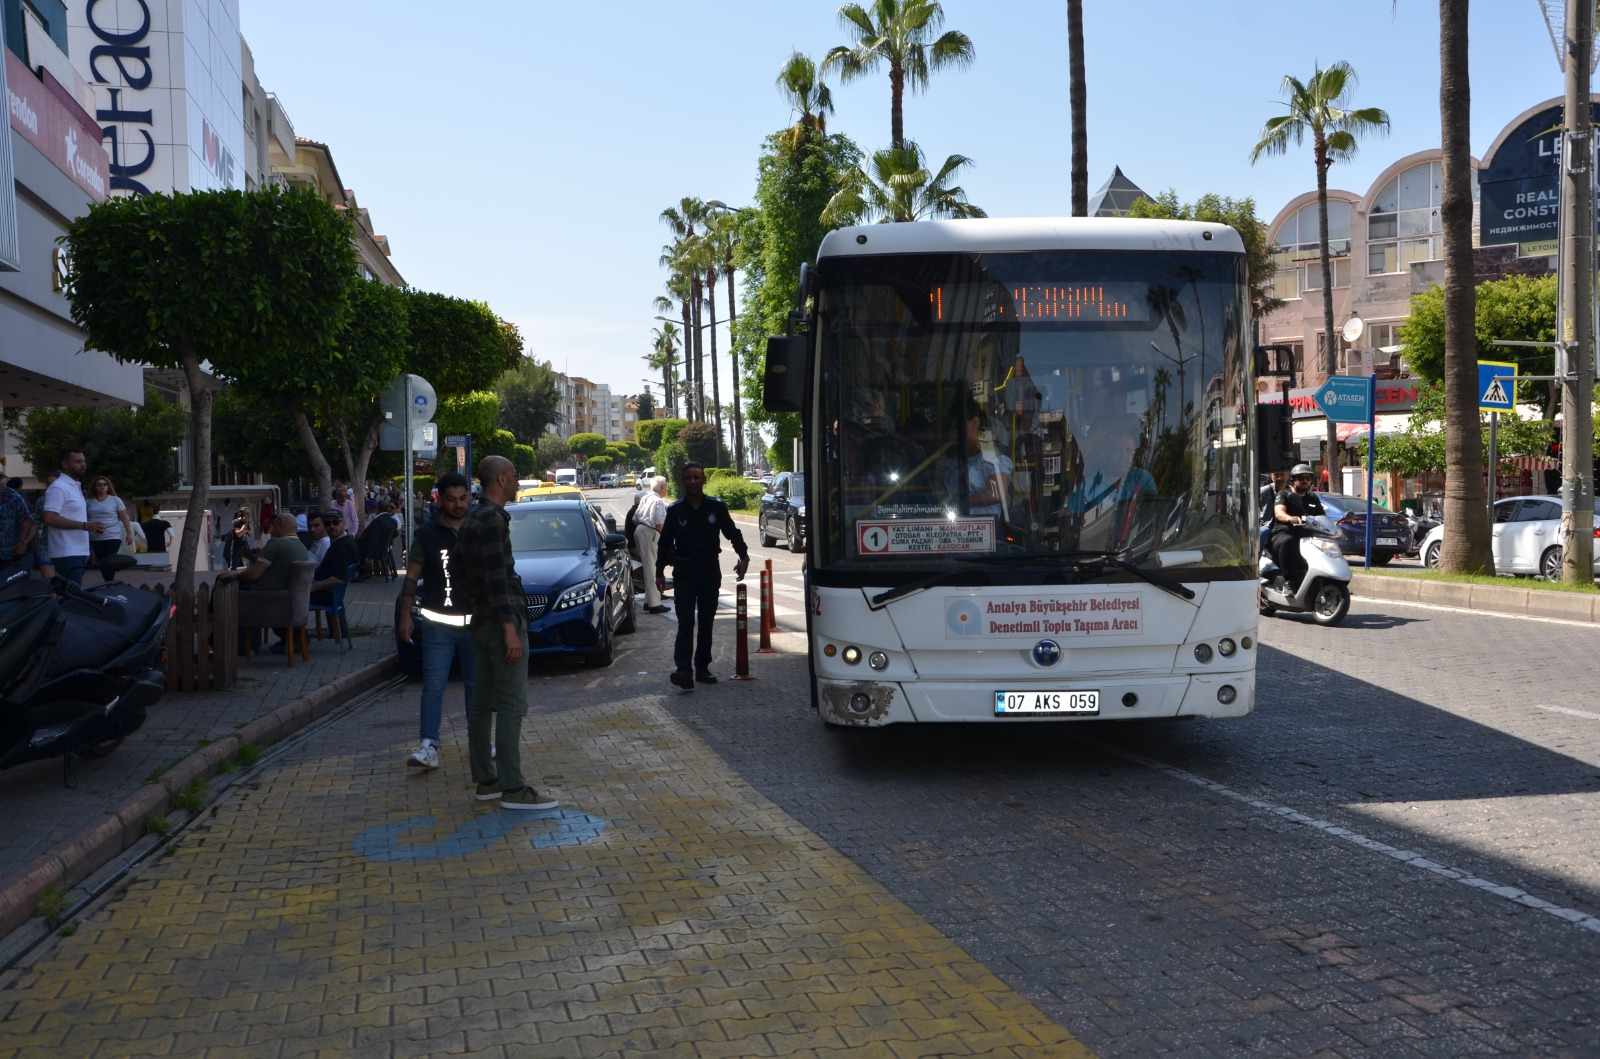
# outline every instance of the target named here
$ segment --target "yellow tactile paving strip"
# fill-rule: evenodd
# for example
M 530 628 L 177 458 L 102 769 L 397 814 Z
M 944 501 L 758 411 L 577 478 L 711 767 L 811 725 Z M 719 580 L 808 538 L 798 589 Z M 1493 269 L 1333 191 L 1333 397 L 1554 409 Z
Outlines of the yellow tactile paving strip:
M 509 813 L 470 801 L 463 745 L 446 745 L 444 769 L 425 777 L 402 770 L 401 724 L 378 722 L 415 714 L 414 689 L 343 723 L 221 804 L 220 811 L 0 991 L 0 1055 L 329 1055 L 762 1056 L 1089 1055 L 1066 1032 L 843 857 L 762 797 L 649 698 L 527 719 L 525 765 L 533 776 L 553 776 L 567 815 L 505 825 Z M 599 835 L 582 813 L 606 820 Z

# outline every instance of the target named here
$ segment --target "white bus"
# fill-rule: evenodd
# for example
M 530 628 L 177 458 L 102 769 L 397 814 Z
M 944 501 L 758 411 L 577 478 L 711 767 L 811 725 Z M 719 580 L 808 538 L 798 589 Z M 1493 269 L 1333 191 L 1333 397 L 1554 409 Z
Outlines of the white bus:
M 1115 219 L 1019 219 L 888 224 L 837 230 L 824 238 L 815 268 L 805 268 L 790 334 L 768 342 L 767 408 L 802 412 L 811 530 L 807 544 L 808 624 L 813 702 L 823 722 L 851 727 L 917 722 L 1029 722 L 1245 715 L 1254 703 L 1258 610 L 1255 564 L 1255 363 L 1242 240 L 1225 225 Z

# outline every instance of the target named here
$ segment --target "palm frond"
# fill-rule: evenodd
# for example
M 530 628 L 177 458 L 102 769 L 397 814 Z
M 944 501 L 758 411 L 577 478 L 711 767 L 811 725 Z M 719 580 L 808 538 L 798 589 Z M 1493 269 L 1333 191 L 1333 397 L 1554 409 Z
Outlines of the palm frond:
M 929 82 L 929 69 L 925 47 L 919 43 L 911 43 L 902 52 L 901 67 L 907 87 L 913 92 L 925 91 Z
M 1336 104 L 1346 98 L 1356 89 L 1358 79 L 1354 68 L 1347 62 L 1340 61 L 1317 71 L 1312 80 L 1312 89 L 1319 102 L 1330 105 Z
M 844 5 L 839 9 L 838 16 L 841 22 L 846 28 L 855 30 L 859 37 L 863 41 L 879 35 L 879 31 L 870 14 L 859 3 L 849 3 Z
M 934 42 L 931 48 L 931 65 L 934 70 L 948 68 L 964 69 L 971 66 L 975 60 L 975 49 L 970 37 L 959 31 L 952 30 L 945 33 Z
M 1357 154 L 1358 146 L 1356 138 L 1349 130 L 1338 130 L 1330 133 L 1326 138 L 1327 153 L 1330 158 L 1337 161 L 1347 161 L 1351 159 Z
M 1308 126 L 1294 114 L 1284 114 L 1268 119 L 1263 128 L 1257 142 L 1250 152 L 1249 160 L 1253 164 L 1263 157 L 1282 155 L 1286 153 L 1291 142 L 1298 147 L 1303 141 Z

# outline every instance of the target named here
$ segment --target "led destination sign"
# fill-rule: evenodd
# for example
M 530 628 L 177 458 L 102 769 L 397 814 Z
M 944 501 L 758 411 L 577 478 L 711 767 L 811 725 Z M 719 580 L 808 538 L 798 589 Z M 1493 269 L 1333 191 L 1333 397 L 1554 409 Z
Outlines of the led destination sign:
M 1150 323 L 1149 284 L 1131 282 L 1085 283 L 994 284 L 955 284 L 934 286 L 928 293 L 931 318 L 937 323 L 1000 322 L 1062 324 Z

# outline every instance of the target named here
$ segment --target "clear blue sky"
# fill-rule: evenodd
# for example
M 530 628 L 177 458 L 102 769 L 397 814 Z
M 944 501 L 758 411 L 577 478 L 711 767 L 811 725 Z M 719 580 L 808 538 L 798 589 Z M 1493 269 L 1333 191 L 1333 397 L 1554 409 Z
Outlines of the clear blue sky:
M 341 173 L 392 243 L 397 266 L 417 286 L 483 300 L 523 328 L 531 353 L 626 393 L 642 389 L 654 297 L 661 290 L 659 210 L 687 193 L 740 205 L 751 200 L 760 141 L 791 121 L 772 79 L 793 47 L 818 55 L 845 39 L 828 0 L 635 0 L 595 5 L 499 0 L 442 4 L 363 0 L 243 0 L 242 23 L 264 85 L 282 98 L 299 134 L 330 143 Z M 1388 109 L 1394 131 L 1333 172 L 1332 184 L 1361 192 L 1390 160 L 1439 143 L 1437 5 L 1431 0 L 1279 0 L 1086 0 L 1090 191 L 1117 165 L 1150 193 L 1174 186 L 1186 200 L 1207 191 L 1254 196 L 1264 219 L 1315 181 L 1308 152 L 1249 166 L 1246 156 L 1287 72 L 1308 75 L 1314 63 L 1349 60 L 1362 75 L 1356 102 Z M 1064 3 L 1059 0 L 944 0 L 948 25 L 973 37 L 978 61 L 969 71 L 939 74 L 927 94 L 907 100 L 907 132 L 933 156 L 964 152 L 978 163 L 964 183 L 972 200 L 996 216 L 1066 214 L 1069 148 Z M 1561 80 L 1537 6 L 1529 0 L 1476 0 L 1472 13 L 1473 150 L 1481 155 L 1501 127 L 1524 108 L 1561 92 Z M 835 88 L 835 128 L 871 151 L 889 141 L 887 75 Z

